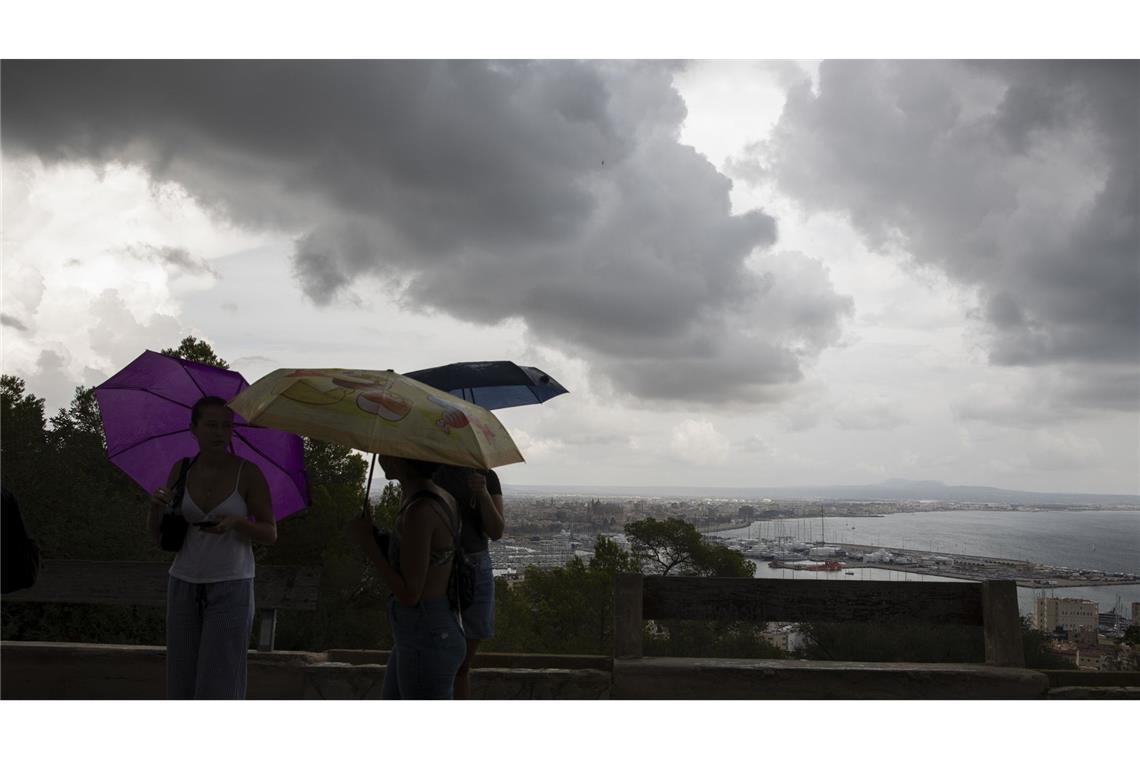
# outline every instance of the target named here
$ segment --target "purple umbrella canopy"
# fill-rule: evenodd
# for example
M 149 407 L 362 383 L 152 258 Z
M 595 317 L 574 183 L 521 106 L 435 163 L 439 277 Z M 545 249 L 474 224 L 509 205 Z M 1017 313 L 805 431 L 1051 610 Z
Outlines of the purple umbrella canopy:
M 95 389 L 104 429 L 108 459 L 149 493 L 163 485 L 172 465 L 177 459 L 196 455 L 199 447 L 189 430 L 191 408 L 198 399 L 210 395 L 230 400 L 249 385 L 239 373 L 200 363 L 167 356 L 148 350 Z M 235 454 L 258 465 L 268 482 L 275 517 L 280 520 L 310 505 L 308 482 L 304 470 L 302 438 L 294 434 L 250 425 L 235 412 L 232 449 Z

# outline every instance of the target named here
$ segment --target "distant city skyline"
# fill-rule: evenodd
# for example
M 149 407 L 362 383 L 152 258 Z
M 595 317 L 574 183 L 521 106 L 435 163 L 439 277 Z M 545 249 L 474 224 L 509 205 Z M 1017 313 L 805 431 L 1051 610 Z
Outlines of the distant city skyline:
M 516 484 L 504 479 L 502 486 L 507 495 L 610 496 L 624 498 L 652 498 L 815 501 L 894 501 L 901 502 L 922 501 L 965 504 L 1000 504 L 1026 506 L 1073 506 L 1140 507 L 1140 494 L 1086 493 L 1029 491 L 996 488 L 979 484 L 946 484 L 936 481 L 913 481 L 898 479 L 890 479 L 877 483 L 826 484 L 793 486 L 655 486 L 651 484 L 629 485 L 587 485 L 568 483 Z M 370 493 L 380 494 L 386 481 L 374 480 Z
M 1140 124 L 1136 61 L 506 61 L 5 61 L 3 68 L 3 371 L 21 376 L 54 409 L 68 403 L 76 384 L 96 385 L 144 350 L 174 346 L 188 333 L 206 340 L 250 382 L 280 366 L 414 369 L 463 360 L 509 359 L 546 369 L 572 392 L 544 404 L 499 413 L 527 460 L 500 473 L 510 484 L 748 488 L 873 483 L 892 477 L 1045 492 L 1140 494 L 1140 235 L 1136 211 Z

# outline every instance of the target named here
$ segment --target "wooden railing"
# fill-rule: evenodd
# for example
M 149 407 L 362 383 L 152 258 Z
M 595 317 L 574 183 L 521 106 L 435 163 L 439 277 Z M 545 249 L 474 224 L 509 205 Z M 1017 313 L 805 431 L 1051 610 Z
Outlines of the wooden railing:
M 818 622 L 892 622 L 977 625 L 983 627 L 987 665 L 1024 667 L 1016 588 L 1014 581 L 987 581 L 980 583 L 862 581 L 858 582 L 769 579 L 648 576 L 622 574 L 615 582 L 615 658 L 642 656 L 643 620 L 676 620 Z
M 974 583 L 934 582 L 829 581 L 645 576 L 624 573 L 615 580 L 613 694 L 616 698 L 748 699 L 763 698 L 1039 698 L 1048 690 L 1048 681 L 1042 673 L 1025 670 L 1015 582 L 1009 581 Z M 980 626 L 985 640 L 985 664 L 935 663 L 885 663 L 642 656 L 646 621 L 689 620 L 769 622 L 899 622 Z

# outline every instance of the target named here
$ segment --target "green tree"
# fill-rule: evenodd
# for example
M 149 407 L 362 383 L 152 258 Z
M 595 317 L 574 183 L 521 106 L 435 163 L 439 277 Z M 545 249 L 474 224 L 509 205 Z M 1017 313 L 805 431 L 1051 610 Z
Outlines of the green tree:
M 106 459 L 101 421 L 92 388 L 78 387 L 69 406 L 61 410 L 43 425 L 43 401 L 23 393 L 24 382 L 11 377 L 3 383 L 5 415 L 4 448 L 16 452 L 16 466 L 10 470 L 5 456 L 5 482 L 20 499 L 23 516 L 47 559 L 140 560 L 164 558 L 146 535 L 143 508 L 145 493 Z M 3 634 L 6 638 L 156 644 L 162 641 L 162 610 L 31 603 L 3 606 Z M 16 424 L 6 425 L 9 412 Z
M 43 399 L 27 393 L 24 380 L 11 375 L 0 375 L 0 429 L 2 433 L 0 440 L 0 471 L 4 484 L 21 502 L 30 505 L 23 508 L 29 531 L 36 532 L 36 509 L 31 506 L 42 503 L 52 484 L 43 466 L 49 452 Z
M 1052 649 L 1049 639 L 1044 633 L 1033 627 L 1028 617 L 1022 617 L 1021 622 L 1021 632 L 1025 662 L 1026 667 L 1040 669 L 1075 669 L 1075 664 Z
M 653 517 L 626 524 L 625 529 L 633 556 L 647 572 L 714 577 L 752 578 L 755 574 L 755 564 L 733 549 L 707 539 L 692 525 L 678 518 L 671 518 L 661 521 Z M 655 622 L 652 633 L 644 638 L 644 649 L 647 654 L 678 656 L 710 656 L 780 658 L 785 654 L 762 636 L 767 625 L 762 622 L 732 621 L 697 621 L 671 620 Z
M 192 336 L 186 336 L 176 348 L 168 348 L 161 351 L 162 355 L 198 362 L 225 369 L 229 369 L 229 364 L 216 355 L 212 347 L 206 341 L 197 339 Z
M 305 438 L 305 462 L 310 485 L 311 504 L 309 508 L 282 521 L 278 527 L 278 542 L 264 551 L 264 561 L 268 563 L 321 567 L 321 583 L 317 612 L 299 611 L 279 614 L 278 648 L 318 651 L 334 648 L 388 648 L 392 643 L 385 610 L 387 591 L 358 548 L 350 541 L 346 529 L 348 522 L 361 511 L 364 499 L 365 460 L 346 446 Z M 395 513 L 399 500 L 398 486 L 390 483 L 370 508 L 373 513 Z
M 498 578 L 496 588 L 496 637 L 486 644 L 487 650 L 579 654 L 610 654 L 613 646 L 613 588 L 616 574 L 642 572 L 644 567 L 664 573 L 682 566 L 692 574 L 715 575 L 722 572 L 750 577 L 755 568 L 735 551 L 707 542 L 689 526 L 697 540 L 693 541 L 684 526 L 666 525 L 662 531 L 660 521 L 643 520 L 628 526 L 641 543 L 641 556 L 624 549 L 617 543 L 601 535 L 596 539 L 593 558 L 587 563 L 577 556 L 563 567 L 547 568 L 527 567 L 524 581 L 512 583 Z M 763 625 L 752 623 L 720 623 L 700 621 L 667 621 L 644 640 L 647 653 L 689 656 L 780 657 L 784 654 L 762 637 Z M 684 539 L 687 553 L 683 562 L 646 562 L 650 542 L 663 536 Z M 659 551 L 662 557 L 682 542 L 677 540 L 673 546 Z
M 754 577 L 755 564 L 745 559 L 740 553 L 722 545 L 706 540 L 693 525 L 679 518 L 670 518 L 660 521 L 653 517 L 629 523 L 624 528 L 632 554 L 647 572 L 663 575 L 675 574 L 714 577 Z
M 501 578 L 496 580 L 496 636 L 484 646 L 490 651 L 507 651 L 574 654 L 608 654 L 612 649 L 613 603 L 612 592 L 615 574 L 639 571 L 639 563 L 615 542 L 600 535 L 595 541 L 594 556 L 587 564 L 578 556 L 562 567 L 549 568 L 527 567 L 524 581 L 511 584 Z
M 52 456 L 43 465 L 54 477 L 52 508 L 40 517 L 51 526 L 44 537 L 43 550 L 46 556 L 57 558 L 104 560 L 136 560 L 161 558 L 166 555 L 152 545 L 145 529 L 145 492 L 107 459 L 101 420 L 93 389 L 79 386 L 70 404 L 51 418 L 47 437 Z

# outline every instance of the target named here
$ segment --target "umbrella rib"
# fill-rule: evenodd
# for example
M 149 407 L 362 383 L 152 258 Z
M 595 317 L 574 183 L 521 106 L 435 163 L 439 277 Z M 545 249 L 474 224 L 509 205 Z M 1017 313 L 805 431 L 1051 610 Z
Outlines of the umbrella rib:
M 258 454 L 274 467 L 288 477 L 291 482 L 296 483 L 291 473 L 239 432 L 235 430 L 234 435 L 252 450 Z M 302 501 L 308 506 L 309 502 L 307 495 L 303 495 Z
M 182 401 L 167 396 L 147 388 L 130 387 L 126 388 L 117 388 L 112 387 L 108 388 L 102 388 L 105 392 L 126 391 L 131 391 L 145 393 L 152 395 L 163 400 L 177 405 L 187 409 L 191 409 L 191 406 Z
M 147 436 L 149 437 L 134 442 L 127 446 L 112 453 L 108 451 L 107 455 L 109 459 L 120 456 L 140 446 L 162 438 L 187 433 L 186 429 L 181 429 L 157 435 Z
M 134 442 L 129 445 L 114 451 L 113 453 L 109 451 L 107 453 L 108 458 L 112 458 L 120 456 L 140 446 L 163 438 L 182 434 L 187 432 L 187 428 L 183 428 L 156 435 L 152 435 Z M 240 435 L 239 431 L 235 431 L 235 435 Z
M 197 381 L 189 371 L 185 364 L 179 361 L 179 364 L 187 378 L 191 381 L 202 395 L 204 397 L 208 395 L 205 390 Z

